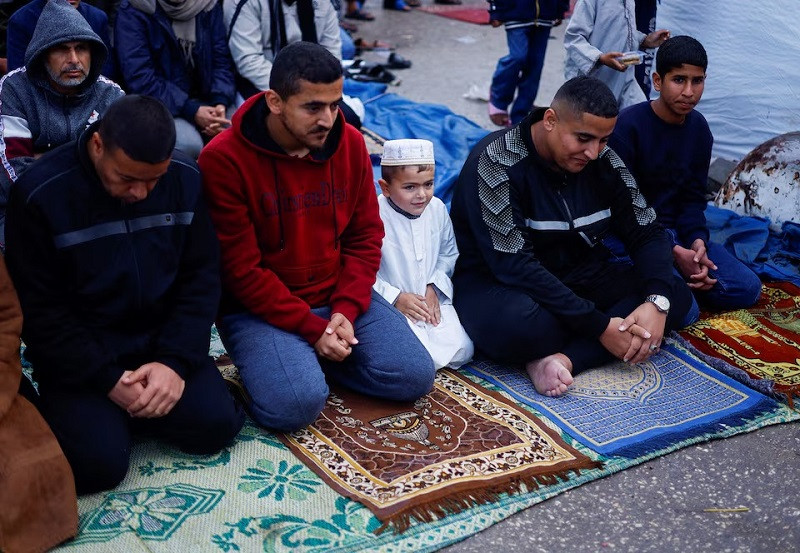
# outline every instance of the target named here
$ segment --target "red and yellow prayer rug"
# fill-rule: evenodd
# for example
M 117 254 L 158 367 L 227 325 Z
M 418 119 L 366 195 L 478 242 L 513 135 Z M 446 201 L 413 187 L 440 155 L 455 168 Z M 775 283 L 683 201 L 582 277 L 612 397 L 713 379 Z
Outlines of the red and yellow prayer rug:
M 535 489 L 542 484 L 554 484 L 583 469 L 600 468 L 600 464 L 566 444 L 556 432 L 506 398 L 448 370 L 437 372 L 434 390 L 414 403 L 390 402 L 367 397 L 333 386 L 325 408 L 314 424 L 300 431 L 279 436 L 301 460 L 339 493 L 364 504 L 386 525 L 391 523 L 399 532 L 408 527 L 412 519 L 428 522 L 476 505 L 497 500 L 501 494 Z
M 800 393 L 800 289 L 789 282 L 765 283 L 761 297 L 756 305 L 748 309 L 713 314 L 703 313 L 700 320 L 679 333 L 700 351 L 708 355 L 720 358 L 747 373 L 751 378 L 773 381 L 772 391 L 785 395 L 792 404 L 792 396 Z

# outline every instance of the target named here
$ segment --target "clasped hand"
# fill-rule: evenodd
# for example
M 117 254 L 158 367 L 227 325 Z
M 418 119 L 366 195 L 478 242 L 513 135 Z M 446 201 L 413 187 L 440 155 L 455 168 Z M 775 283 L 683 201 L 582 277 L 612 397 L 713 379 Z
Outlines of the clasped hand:
M 353 325 L 342 313 L 334 313 L 331 318 L 329 323 L 322 335 L 314 345 L 314 349 L 319 356 L 329 360 L 338 362 L 343 360 L 352 353 L 352 346 L 358 344 L 358 340 L 355 338 Z
M 219 133 L 232 123 L 225 117 L 226 113 L 226 109 L 224 105 L 220 104 L 215 106 L 201 106 L 197 111 L 194 117 L 196 125 L 200 128 L 201 132 L 206 135 L 212 137 Z
M 185 386 L 184 380 L 171 368 L 161 363 L 151 362 L 141 366 L 134 371 L 126 371 L 108 394 L 109 399 L 127 411 L 131 416 L 139 418 L 154 418 L 161 417 L 169 413 L 182 396 Z
M 718 281 L 709 275 L 709 270 L 717 270 L 717 266 L 708 258 L 706 246 L 703 240 L 698 237 L 692 244 L 690 249 L 684 248 L 678 245 L 673 246 L 673 259 L 679 270 L 682 275 L 690 281 L 686 284 L 691 288 L 696 290 L 705 291 L 711 289 Z
M 400 293 L 395 302 L 395 307 L 411 320 L 424 322 L 432 324 L 437 327 L 441 320 L 441 308 L 437 292 L 433 284 L 427 284 L 425 296 L 404 292 Z
M 643 362 L 659 349 L 663 338 L 666 321 L 666 314 L 658 311 L 654 304 L 646 302 L 637 307 L 633 312 L 624 319 L 620 317 L 612 317 L 606 329 L 600 336 L 600 343 L 614 356 L 626 362 L 636 363 Z

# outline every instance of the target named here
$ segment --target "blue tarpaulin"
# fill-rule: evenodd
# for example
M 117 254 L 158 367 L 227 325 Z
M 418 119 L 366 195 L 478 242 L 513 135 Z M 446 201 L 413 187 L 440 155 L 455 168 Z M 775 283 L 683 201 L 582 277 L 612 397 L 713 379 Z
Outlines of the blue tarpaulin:
M 749 267 L 764 280 L 773 280 L 788 281 L 800 286 L 800 225 L 788 221 L 783 224 L 780 233 L 769 229 L 770 222 L 767 218 L 741 216 L 732 211 L 709 205 L 705 213 L 712 241 L 722 244 L 734 255 Z
M 449 207 L 453 186 L 472 147 L 489 132 L 465 117 L 453 113 L 448 107 L 441 105 L 415 102 L 394 94 L 385 94 L 386 85 L 354 82 L 347 80 L 344 93 L 360 98 L 365 104 L 366 113 L 362 125 L 386 139 L 413 138 L 427 139 L 433 142 L 436 161 L 435 194 Z M 376 156 L 373 161 L 376 180 L 380 173 L 379 160 Z

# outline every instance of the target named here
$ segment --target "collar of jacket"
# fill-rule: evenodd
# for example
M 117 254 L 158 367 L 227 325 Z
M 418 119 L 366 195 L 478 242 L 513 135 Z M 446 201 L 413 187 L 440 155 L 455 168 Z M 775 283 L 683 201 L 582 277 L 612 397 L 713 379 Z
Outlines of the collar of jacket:
M 263 92 L 248 99 L 234 115 L 233 126 L 233 131 L 252 147 L 257 150 L 269 155 L 284 157 L 291 159 L 298 159 L 287 154 L 274 140 L 270 135 L 265 124 L 266 117 L 270 116 Z M 322 162 L 329 160 L 336 152 L 341 142 L 344 131 L 344 115 L 340 110 L 332 129 L 322 148 L 310 152 L 309 156 L 313 161 Z

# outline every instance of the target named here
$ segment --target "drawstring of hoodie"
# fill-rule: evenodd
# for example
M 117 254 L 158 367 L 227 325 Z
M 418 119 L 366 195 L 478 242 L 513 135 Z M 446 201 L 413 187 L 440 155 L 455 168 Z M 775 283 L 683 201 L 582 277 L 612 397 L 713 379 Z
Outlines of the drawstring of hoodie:
M 270 158 L 273 170 L 273 180 L 277 201 L 277 205 L 279 221 L 279 229 L 280 233 L 279 248 L 281 251 L 285 249 L 285 242 L 284 229 L 282 217 L 282 208 L 281 203 L 280 188 L 278 184 L 278 179 L 277 164 L 276 159 Z

